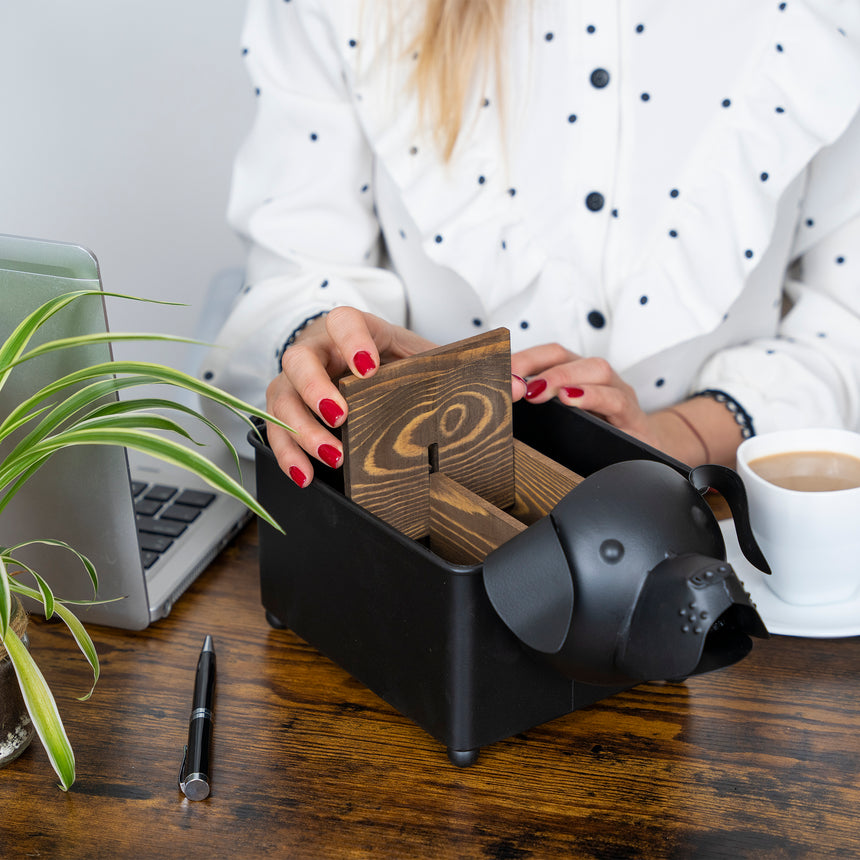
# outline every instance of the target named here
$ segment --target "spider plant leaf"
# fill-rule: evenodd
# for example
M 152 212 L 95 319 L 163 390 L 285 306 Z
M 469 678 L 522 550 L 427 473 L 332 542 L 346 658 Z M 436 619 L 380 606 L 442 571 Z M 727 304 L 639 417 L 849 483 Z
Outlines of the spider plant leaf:
M 45 679 L 31 655 L 16 633 L 9 626 L 3 637 L 3 643 L 14 667 L 24 702 L 35 728 L 48 755 L 51 764 L 60 779 L 60 787 L 66 792 L 75 780 L 75 764 L 74 755 L 54 698 Z
M 111 414 L 100 416 L 83 418 L 73 424 L 74 430 L 103 429 L 124 429 L 156 430 L 173 433 L 199 445 L 204 444 L 195 442 L 189 432 L 183 427 L 168 417 L 154 413 L 144 412 L 132 412 L 124 414 Z
M 11 622 L 12 606 L 10 584 L 5 559 L 5 553 L 0 554 L 0 641 L 4 638 Z
M 57 547 L 68 551 L 78 559 L 88 575 L 93 588 L 94 598 L 97 594 L 99 585 L 97 571 L 91 560 L 65 541 L 57 539 L 50 539 L 45 538 L 29 540 L 8 548 L 9 556 L 21 549 L 33 545 L 41 545 Z M 15 557 L 14 562 L 38 579 L 38 573 Z
M 93 642 L 82 623 L 73 612 L 62 603 L 57 603 L 55 607 L 56 613 L 64 622 L 72 634 L 79 648 L 91 667 L 93 674 L 93 680 L 91 688 L 85 695 L 76 698 L 80 701 L 86 701 L 91 697 L 100 676 L 100 665 L 97 652 Z
M 99 427 L 66 430 L 37 444 L 32 450 L 19 456 L 14 463 L 6 464 L 0 471 L 0 487 L 4 486 L 46 453 L 76 445 L 89 445 L 93 444 L 125 446 L 156 457 L 164 461 L 181 467 L 197 475 L 212 487 L 237 499 L 258 516 L 278 530 L 282 529 L 243 486 L 202 455 L 171 439 L 126 427 Z
M 14 420 L 34 407 L 41 401 L 66 388 L 91 379 L 122 374 L 145 375 L 150 383 L 163 383 L 175 386 L 199 395 L 224 406 L 243 419 L 253 428 L 253 424 L 247 416 L 251 415 L 276 424 L 291 432 L 292 428 L 267 413 L 261 409 L 181 371 L 166 366 L 140 361 L 111 361 L 92 365 L 69 374 L 45 386 L 29 398 L 11 413 L 7 421 Z M 5 426 L 0 426 L 0 431 L 5 431 Z
M 88 607 L 90 606 L 101 605 L 117 602 L 127 599 L 127 595 L 122 595 L 117 597 L 101 599 L 73 599 L 65 597 L 60 598 L 55 596 L 55 610 L 58 605 Z M 10 580 L 10 589 L 14 593 L 41 601 L 40 592 L 37 590 L 23 584 L 17 578 L 13 577 Z M 27 572 L 33 572 L 31 569 L 27 568 Z
M 78 413 L 83 412 L 89 407 L 102 401 L 119 390 L 117 384 L 120 380 L 111 379 L 95 381 L 71 394 L 63 400 L 53 405 L 49 404 L 40 409 L 23 414 L 16 409 L 16 414 L 10 417 L 11 421 L 0 423 L 0 441 L 38 419 L 41 419 L 16 445 L 6 456 L 14 456 L 21 450 L 29 447 L 69 420 Z M 138 376 L 139 384 L 145 384 L 148 380 Z M 132 379 L 127 377 L 122 382 Z M 136 384 L 131 380 L 130 385 Z
M 48 412 L 52 408 L 49 404 L 35 411 L 31 411 L 28 415 L 22 416 L 16 420 L 14 426 L 7 426 L 9 417 L 0 424 L 0 441 L 23 425 L 32 421 Z
M 54 298 L 46 302 L 27 316 L 6 339 L 0 346 L 0 387 L 4 383 L 11 369 L 8 365 L 16 360 L 24 351 L 30 340 L 47 319 L 77 298 L 89 294 L 93 295 L 94 291 L 83 290 L 69 293 Z
M 12 500 L 17 492 L 24 483 L 39 469 L 50 454 L 46 455 L 30 466 L 23 472 L 9 485 L 5 483 L 0 486 L 2 489 L 2 498 L 0 498 L 0 514 Z M 6 458 L 8 462 L 11 458 Z
M 50 620 L 54 614 L 55 604 L 54 596 L 52 591 L 45 580 L 34 570 L 28 566 L 27 570 L 33 576 L 37 583 L 38 589 L 41 595 L 41 601 L 43 605 L 45 614 L 45 619 Z
M 236 449 L 225 433 L 213 422 L 200 413 L 194 408 L 178 402 L 161 398 L 137 398 L 129 401 L 114 401 L 96 409 L 89 413 L 91 417 L 104 414 L 116 414 L 134 409 L 178 411 L 190 416 L 207 427 L 215 434 L 231 454 L 237 473 L 241 474 L 241 463 Z
M 72 634 L 79 648 L 91 667 L 93 674 L 93 683 L 88 693 L 78 698 L 79 701 L 85 701 L 90 698 L 100 677 L 100 665 L 97 652 L 91 638 L 80 620 L 65 604 L 70 603 L 81 605 L 93 605 L 97 603 L 110 602 L 115 601 L 57 601 L 54 606 L 56 613 L 64 622 Z M 14 590 L 23 596 L 29 597 L 35 600 L 40 600 L 40 592 L 16 582 Z
M 127 377 L 99 379 L 74 391 L 63 400 L 54 404 L 48 404 L 37 410 L 33 408 L 46 397 L 59 392 L 52 392 L 46 396 L 43 388 L 23 401 L 11 412 L 0 426 L 0 439 L 5 438 L 42 415 L 42 421 L 20 444 L 29 444 L 35 439 L 45 437 L 54 426 L 59 426 L 74 414 L 122 390 L 139 385 L 151 384 L 150 377 L 143 376 Z
M 4 385 L 13 365 L 23 353 L 31 339 L 46 321 L 71 303 L 86 296 L 108 296 L 155 304 L 176 305 L 180 303 L 140 298 L 123 294 L 90 289 L 70 292 L 50 299 L 37 308 L 24 319 L 0 346 L 0 389 Z
M 83 346 L 88 346 L 101 343 L 108 343 L 134 341 L 146 342 L 153 341 L 178 343 L 207 346 L 208 344 L 193 338 L 159 333 L 141 332 L 97 332 L 84 335 L 78 335 L 47 341 L 26 351 L 4 365 L 0 365 L 0 373 L 10 369 L 32 359 L 51 352 Z
M 92 422 L 97 421 L 106 426 L 119 426 L 124 424 L 131 428 L 164 430 L 176 433 L 198 445 L 187 430 L 164 416 L 154 416 L 149 412 L 135 412 L 137 408 L 172 410 L 188 414 L 211 429 L 230 453 L 237 472 L 241 476 L 241 465 L 237 451 L 226 435 L 212 422 L 201 415 L 194 409 L 183 404 L 159 398 L 147 398 L 129 401 L 113 401 L 88 413 L 87 417 L 77 422 L 74 426 L 79 428 L 97 425 Z M 62 424 L 69 417 L 64 409 L 58 414 L 53 413 L 21 441 L 6 457 L 7 462 L 12 462 L 26 452 L 31 452 L 36 443 L 42 440 L 58 423 Z M 46 452 L 40 460 L 18 475 L 14 482 L 8 486 L 0 500 L 0 514 L 12 500 L 21 487 L 41 466 L 51 454 Z

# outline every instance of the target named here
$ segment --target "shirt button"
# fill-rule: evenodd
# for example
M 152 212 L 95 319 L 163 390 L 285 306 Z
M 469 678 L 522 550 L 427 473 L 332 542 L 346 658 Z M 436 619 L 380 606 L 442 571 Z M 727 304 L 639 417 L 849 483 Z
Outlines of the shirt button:
M 585 199 L 585 202 L 588 209 L 593 212 L 597 212 L 603 208 L 605 201 L 603 195 L 598 192 L 590 192 Z
M 591 84 L 596 88 L 603 88 L 609 83 L 610 77 L 609 73 L 606 69 L 598 68 L 591 73 L 590 80 Z
M 591 310 L 587 316 L 588 323 L 595 329 L 600 329 L 604 327 L 606 323 L 605 317 L 599 310 Z

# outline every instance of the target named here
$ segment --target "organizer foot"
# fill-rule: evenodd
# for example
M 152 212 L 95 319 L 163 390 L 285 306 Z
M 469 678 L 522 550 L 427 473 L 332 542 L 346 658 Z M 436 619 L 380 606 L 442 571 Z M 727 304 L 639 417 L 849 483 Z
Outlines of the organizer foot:
M 475 763 L 479 754 L 479 749 L 461 750 L 456 750 L 448 748 L 447 753 L 449 760 L 458 767 L 467 767 Z
M 265 614 L 267 622 L 272 628 L 277 629 L 287 629 L 287 624 L 281 620 L 269 611 L 267 610 Z

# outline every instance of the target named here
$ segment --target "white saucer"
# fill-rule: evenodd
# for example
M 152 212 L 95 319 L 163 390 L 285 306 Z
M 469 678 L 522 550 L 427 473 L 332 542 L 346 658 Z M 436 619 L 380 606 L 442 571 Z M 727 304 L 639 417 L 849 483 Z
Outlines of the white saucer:
M 840 638 L 860 635 L 860 590 L 849 600 L 834 604 L 803 606 L 786 603 L 770 590 L 765 581 L 766 576 L 747 561 L 740 550 L 733 522 L 729 519 L 721 521 L 720 525 L 726 544 L 727 559 L 745 587 L 770 633 L 811 638 Z

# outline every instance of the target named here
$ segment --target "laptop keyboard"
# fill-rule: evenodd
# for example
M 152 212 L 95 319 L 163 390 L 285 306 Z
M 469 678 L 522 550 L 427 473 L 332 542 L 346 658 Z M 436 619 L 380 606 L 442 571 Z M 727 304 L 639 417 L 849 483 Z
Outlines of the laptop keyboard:
M 145 569 L 151 568 L 169 548 L 186 533 L 188 526 L 215 500 L 215 494 L 211 493 L 159 484 L 149 484 L 139 481 L 132 481 L 132 489 L 142 561 Z

